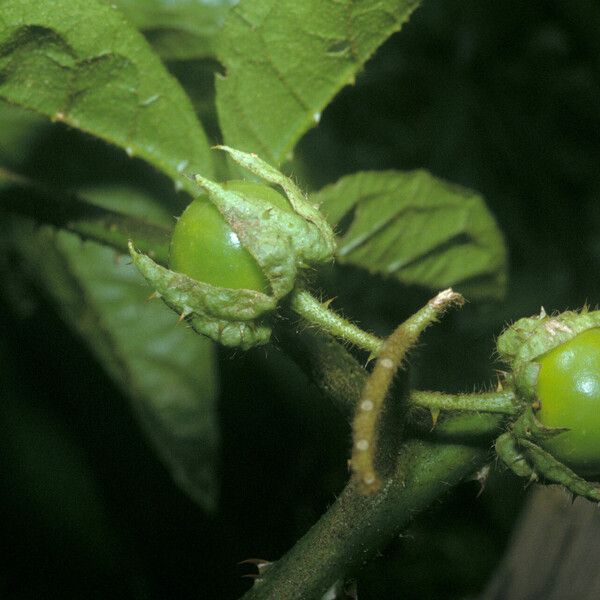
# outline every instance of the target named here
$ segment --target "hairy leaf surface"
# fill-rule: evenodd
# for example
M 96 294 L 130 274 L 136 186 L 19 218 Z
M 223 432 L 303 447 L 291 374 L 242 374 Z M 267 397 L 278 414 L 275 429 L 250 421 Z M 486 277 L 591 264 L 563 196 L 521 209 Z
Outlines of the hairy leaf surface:
M 403 172 L 387 171 L 358 173 L 343 178 L 313 195 L 332 225 L 344 225 L 338 243 L 337 258 L 339 262 L 358 266 L 376 274 L 393 277 L 402 283 L 424 286 L 434 290 L 453 286 L 471 298 L 499 298 L 504 293 L 506 282 L 506 252 L 502 236 L 494 219 L 481 197 L 471 190 L 439 180 L 425 171 Z

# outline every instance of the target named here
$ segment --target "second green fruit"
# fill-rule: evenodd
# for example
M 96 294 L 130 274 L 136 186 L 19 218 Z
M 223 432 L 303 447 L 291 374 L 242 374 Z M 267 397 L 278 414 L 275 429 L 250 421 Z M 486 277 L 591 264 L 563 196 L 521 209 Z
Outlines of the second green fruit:
M 581 475 L 600 475 L 600 328 L 595 327 L 582 332 L 569 341 L 553 349 L 537 359 L 540 367 L 537 384 L 537 396 L 542 405 L 536 416 L 543 425 L 554 428 L 566 428 L 570 430 L 557 435 L 549 440 L 544 441 L 543 446 L 559 460 Z

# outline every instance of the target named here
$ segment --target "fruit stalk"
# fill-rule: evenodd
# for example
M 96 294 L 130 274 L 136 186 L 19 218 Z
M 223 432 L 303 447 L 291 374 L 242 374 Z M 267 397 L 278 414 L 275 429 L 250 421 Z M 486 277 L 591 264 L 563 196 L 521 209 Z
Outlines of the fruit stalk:
M 329 309 L 327 304 L 319 301 L 305 289 L 297 289 L 291 294 L 290 303 L 291 309 L 309 323 L 338 338 L 369 352 L 374 356 L 378 355 L 383 343 L 382 339 L 363 330 Z

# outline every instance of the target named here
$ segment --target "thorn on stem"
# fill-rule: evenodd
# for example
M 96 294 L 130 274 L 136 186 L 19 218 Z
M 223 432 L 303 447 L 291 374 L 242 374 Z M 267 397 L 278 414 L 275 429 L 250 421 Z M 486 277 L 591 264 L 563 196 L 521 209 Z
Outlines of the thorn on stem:
M 333 297 L 329 299 L 322 302 L 322 303 L 325 308 L 329 308 L 330 306 L 336 298 L 337 297 Z
M 178 319 L 176 324 L 178 324 L 182 322 L 186 317 L 190 315 L 193 311 L 190 307 L 184 307 L 184 308 Z
M 248 564 L 252 565 L 256 567 L 259 573 L 253 574 L 245 574 L 241 576 L 246 578 L 259 579 L 260 577 L 272 562 L 264 559 L 254 558 L 250 558 L 241 561 L 237 564 L 241 565 Z

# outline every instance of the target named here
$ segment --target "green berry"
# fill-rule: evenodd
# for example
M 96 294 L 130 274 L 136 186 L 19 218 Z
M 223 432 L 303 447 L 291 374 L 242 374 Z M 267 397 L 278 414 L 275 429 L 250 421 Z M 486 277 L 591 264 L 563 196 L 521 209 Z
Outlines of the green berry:
M 172 237 L 170 251 L 170 269 L 182 273 L 198 281 L 225 288 L 255 290 L 266 294 L 270 293 L 270 286 L 267 278 L 252 255 L 241 243 L 238 236 L 231 228 L 219 211 L 206 196 L 200 196 L 189 205 L 178 220 Z M 267 185 L 246 181 L 231 181 L 222 185 L 226 190 L 241 193 L 244 197 L 264 203 L 266 211 L 272 205 L 288 211 L 292 211 L 288 201 L 279 193 Z
M 568 428 L 569 430 L 544 441 L 542 445 L 556 458 L 581 475 L 600 475 L 600 328 L 595 327 L 581 333 L 536 359 L 540 367 L 535 394 L 542 405 L 536 416 L 544 426 L 552 428 Z

